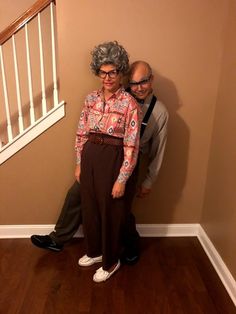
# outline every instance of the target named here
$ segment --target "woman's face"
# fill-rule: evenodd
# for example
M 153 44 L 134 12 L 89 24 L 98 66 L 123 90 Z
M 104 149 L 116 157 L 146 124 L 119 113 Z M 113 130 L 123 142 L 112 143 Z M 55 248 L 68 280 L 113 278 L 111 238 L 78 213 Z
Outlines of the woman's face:
M 119 88 L 121 84 L 122 74 L 117 71 L 115 66 L 111 64 L 105 64 L 107 65 L 102 65 L 99 70 L 98 75 L 102 83 L 104 90 L 104 92 L 115 93 Z

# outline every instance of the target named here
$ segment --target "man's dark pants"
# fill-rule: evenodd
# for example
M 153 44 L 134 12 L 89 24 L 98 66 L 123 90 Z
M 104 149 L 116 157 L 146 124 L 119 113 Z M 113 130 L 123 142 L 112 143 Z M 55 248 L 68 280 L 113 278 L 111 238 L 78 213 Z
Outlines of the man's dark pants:
M 59 217 L 55 227 L 55 231 L 51 232 L 49 236 L 58 244 L 62 245 L 71 240 L 81 224 L 82 224 L 81 202 L 80 191 L 80 184 L 76 180 L 68 191 L 65 200 Z

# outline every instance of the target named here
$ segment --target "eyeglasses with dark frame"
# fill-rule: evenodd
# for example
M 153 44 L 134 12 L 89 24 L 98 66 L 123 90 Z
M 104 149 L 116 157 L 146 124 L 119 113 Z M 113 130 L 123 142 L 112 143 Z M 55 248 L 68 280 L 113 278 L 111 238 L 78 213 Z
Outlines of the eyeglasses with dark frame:
M 112 70 L 107 72 L 102 70 L 99 70 L 97 75 L 98 75 L 100 78 L 105 79 L 108 74 L 109 79 L 110 78 L 116 78 L 119 73 L 119 70 Z
M 152 75 L 151 73 L 148 77 L 138 82 L 132 81 L 129 82 L 129 86 L 132 88 L 132 87 L 135 88 L 137 88 L 140 84 L 140 86 L 144 86 L 149 83 L 152 76 Z

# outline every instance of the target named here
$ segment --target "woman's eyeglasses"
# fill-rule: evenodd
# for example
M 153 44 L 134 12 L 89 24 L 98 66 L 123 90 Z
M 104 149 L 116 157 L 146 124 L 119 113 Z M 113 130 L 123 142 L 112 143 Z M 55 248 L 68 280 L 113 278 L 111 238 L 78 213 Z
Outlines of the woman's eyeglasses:
M 110 78 L 116 78 L 119 73 L 119 71 L 117 70 L 112 70 L 107 72 L 105 71 L 99 70 L 98 72 L 98 76 L 103 79 L 105 79 L 108 74 L 109 79 Z

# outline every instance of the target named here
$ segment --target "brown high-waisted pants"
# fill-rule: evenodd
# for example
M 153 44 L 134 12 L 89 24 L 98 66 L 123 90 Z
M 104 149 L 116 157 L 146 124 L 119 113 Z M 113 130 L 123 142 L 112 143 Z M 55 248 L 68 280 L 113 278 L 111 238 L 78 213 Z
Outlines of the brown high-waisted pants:
M 113 186 L 118 176 L 124 157 L 123 150 L 123 146 L 117 146 L 105 144 L 96 144 L 88 141 L 84 146 L 82 153 L 81 166 L 81 193 L 83 225 L 87 252 L 85 253 L 90 257 L 96 257 L 102 255 L 103 257 L 102 265 L 104 270 L 108 270 L 112 265 L 116 264 L 119 258 L 121 247 L 121 237 L 124 225 L 125 216 L 125 204 L 124 197 L 113 199 L 111 194 Z

